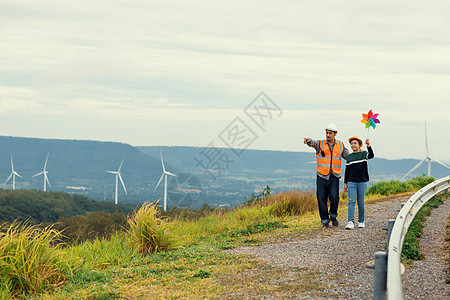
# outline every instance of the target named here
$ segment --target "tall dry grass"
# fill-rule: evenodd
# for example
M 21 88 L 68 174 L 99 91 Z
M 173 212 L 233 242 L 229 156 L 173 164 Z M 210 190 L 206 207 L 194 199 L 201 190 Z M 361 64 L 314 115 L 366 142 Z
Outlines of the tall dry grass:
M 304 191 L 302 190 L 293 190 L 289 191 L 281 192 L 269 195 L 259 203 L 259 205 L 270 206 L 270 213 L 275 216 L 298 215 L 317 210 L 317 202 L 315 194 L 313 190 Z
M 44 229 L 24 223 L 13 222 L 9 225 L 4 223 L 0 225 L 0 295 L 8 295 L 12 296 L 18 294 L 40 293 L 44 291 L 58 286 L 62 284 L 66 281 L 67 275 L 71 273 L 71 267 L 63 251 L 56 245 L 62 234 L 50 226 L 44 228 Z
M 157 202 L 155 203 L 145 203 L 136 211 L 131 214 L 128 218 L 128 223 L 130 227 L 129 232 L 133 241 L 138 247 L 140 251 L 143 255 L 147 255 L 153 253 L 170 250 L 176 246 L 176 241 L 170 230 L 168 223 L 158 217 L 159 208 L 158 210 Z

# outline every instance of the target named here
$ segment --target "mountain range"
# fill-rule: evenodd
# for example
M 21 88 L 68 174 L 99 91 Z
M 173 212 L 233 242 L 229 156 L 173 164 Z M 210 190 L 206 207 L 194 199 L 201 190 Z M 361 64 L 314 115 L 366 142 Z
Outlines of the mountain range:
M 122 175 L 128 194 L 119 186 L 119 203 L 141 203 L 162 198 L 164 186 L 163 181 L 154 193 L 154 189 L 162 173 L 160 150 L 163 154 L 166 170 L 179 175 L 168 179 L 169 206 L 198 208 L 206 203 L 212 206 L 231 206 L 242 203 L 252 193 L 257 193 L 268 185 L 275 191 L 294 189 L 313 189 L 315 182 L 315 157 L 313 151 L 304 152 L 256 150 L 244 150 L 237 153 L 232 149 L 224 148 L 172 146 L 149 146 L 135 147 L 124 143 L 78 140 L 47 139 L 0 136 L 0 179 L 6 180 L 11 172 L 11 155 L 13 156 L 14 168 L 23 178 L 16 178 L 16 189 L 32 189 L 43 190 L 43 176 L 31 177 L 43 170 L 45 159 L 49 153 L 47 167 L 50 184 L 49 190 L 81 194 L 95 200 L 113 201 L 115 180 L 114 175 L 106 173 L 107 170 L 116 171 L 123 159 Z M 413 159 L 389 160 L 375 157 L 369 164 L 371 182 L 382 180 L 399 179 L 420 161 Z M 449 170 L 436 164 L 432 164 L 432 175 L 438 178 L 448 175 Z M 427 171 L 424 164 L 410 176 L 421 175 Z M 9 189 L 13 186 L 9 183 L 3 187 Z

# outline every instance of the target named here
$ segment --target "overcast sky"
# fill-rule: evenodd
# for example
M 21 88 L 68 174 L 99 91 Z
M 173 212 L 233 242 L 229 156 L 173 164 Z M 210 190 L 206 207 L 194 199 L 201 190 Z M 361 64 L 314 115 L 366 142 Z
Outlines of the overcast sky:
M 366 139 L 368 133 L 376 156 L 387 158 L 412 158 L 421 159 L 425 157 L 424 122 L 427 122 L 430 154 L 443 161 L 450 162 L 450 100 L 450 2 L 446 1 L 201 1 L 62 1 L 2 0 L 0 7 L 0 135 L 48 138 L 79 139 L 122 142 L 137 146 L 166 145 L 206 146 L 212 142 L 217 146 L 227 146 L 227 131 L 238 122 L 255 135 L 245 146 L 252 149 L 296 151 L 312 151 L 301 142 L 303 137 L 324 138 L 324 126 L 332 121 L 339 127 L 338 139 L 346 140 L 355 133 Z M 249 104 L 258 104 L 261 99 L 253 100 L 263 91 L 272 110 L 260 111 L 261 117 L 243 112 Z M 379 114 L 381 124 L 368 132 L 360 122 L 362 113 L 367 113 L 370 109 Z

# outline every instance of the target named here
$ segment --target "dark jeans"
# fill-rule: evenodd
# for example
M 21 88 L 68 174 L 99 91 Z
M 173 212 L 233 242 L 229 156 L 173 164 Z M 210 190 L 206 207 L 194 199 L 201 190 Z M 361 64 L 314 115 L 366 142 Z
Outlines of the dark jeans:
M 317 194 L 318 205 L 320 217 L 322 223 L 328 223 L 332 220 L 336 219 L 338 213 L 339 195 L 339 179 L 336 177 L 330 174 L 329 180 L 324 179 L 318 176 L 316 181 L 317 189 L 316 196 Z M 330 202 L 330 209 L 328 213 L 328 208 L 327 204 L 329 198 Z

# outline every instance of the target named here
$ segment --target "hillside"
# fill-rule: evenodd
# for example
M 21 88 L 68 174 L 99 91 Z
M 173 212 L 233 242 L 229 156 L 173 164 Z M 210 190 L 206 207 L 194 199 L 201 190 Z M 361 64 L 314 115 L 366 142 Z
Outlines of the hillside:
M 321 228 L 314 192 L 292 191 L 268 196 L 255 205 L 245 205 L 232 210 L 210 210 L 201 217 L 160 219 L 157 209 L 151 205 L 144 205 L 129 220 L 130 228 L 70 245 L 62 249 L 50 239 L 38 242 L 49 235 L 59 236 L 56 232 L 20 228 L 13 225 L 10 231 L 15 233 L 6 239 L 5 255 L 1 257 L 4 269 L 0 294 L 7 298 L 18 294 L 39 299 L 110 299 L 114 298 L 167 299 L 183 298 L 228 299 L 259 297 L 285 298 L 294 297 L 345 298 L 357 296 L 359 300 L 371 297 L 374 270 L 367 268 L 375 252 L 384 250 L 386 243 L 385 229 L 387 216 L 396 215 L 398 210 L 411 194 L 398 194 L 397 182 L 383 182 L 381 186 L 388 186 L 391 193 L 389 198 L 370 193 L 366 196 L 366 228 L 344 229 L 345 223 L 325 229 Z M 440 286 L 439 299 L 445 294 L 445 277 L 428 276 L 427 285 L 436 291 L 435 287 Z M 449 203 L 437 219 L 441 220 L 439 227 L 431 228 L 430 232 L 442 232 L 438 249 L 443 249 L 445 231 L 440 230 L 447 225 L 445 214 Z M 57 264 L 42 281 L 23 284 L 38 276 L 54 257 L 58 258 Z M 411 192 L 416 191 L 434 178 L 419 178 L 403 185 Z M 417 253 L 409 237 L 401 253 L 406 259 Z M 444 202 L 445 196 L 439 196 L 425 205 L 429 210 Z M 345 220 L 347 208 L 344 200 L 339 209 L 339 220 Z M 449 266 L 443 259 L 444 267 L 435 272 L 418 272 L 422 274 L 436 274 Z M 420 230 L 410 228 L 417 240 Z M 362 250 L 349 255 L 356 247 Z M 17 272 L 18 266 L 28 272 Z M 30 253 L 25 260 L 23 253 Z
M 125 143 L 73 140 L 45 139 L 0 136 L 0 182 L 7 179 L 11 171 L 10 159 L 13 154 L 15 170 L 24 178 L 17 178 L 16 189 L 43 189 L 43 176 L 31 177 L 35 174 L 42 171 L 46 155 L 49 154 L 47 169 L 51 186 L 48 190 L 82 194 L 90 199 L 113 202 L 115 182 L 114 175 L 104 172 L 108 170 L 115 171 L 125 157 L 121 172 L 128 194 L 119 186 L 119 203 L 133 203 L 137 204 L 162 198 L 164 189 L 163 181 L 155 193 L 154 188 L 162 173 L 159 151 L 163 152 L 166 169 L 179 177 L 168 177 L 168 206 L 199 208 L 206 202 L 213 207 L 228 207 L 241 204 L 252 193 L 257 193 L 269 185 L 275 192 L 294 189 L 315 189 L 315 157 L 312 151 L 299 152 L 287 151 L 245 150 L 239 157 L 230 149 L 218 148 L 216 153 L 207 148 L 176 146 L 162 146 L 134 147 Z M 390 160 L 376 157 L 369 164 L 371 182 L 382 180 L 399 179 L 419 161 L 414 159 Z M 438 178 L 448 175 L 448 170 L 433 163 L 432 174 Z M 427 172 L 424 164 L 410 176 L 416 176 Z M 219 152 L 221 160 L 208 164 L 207 158 L 214 158 Z M 12 189 L 11 180 L 4 188 Z M 203 161 L 204 167 L 199 161 Z
M 128 191 L 127 196 L 120 185 L 119 192 L 119 201 L 124 203 L 154 200 L 158 195 L 153 194 L 153 188 L 161 174 L 161 164 L 159 158 L 152 157 L 143 153 L 130 145 L 121 143 L 73 140 L 39 139 L 31 138 L 9 137 L 0 136 L 0 178 L 6 179 L 11 172 L 10 157 L 13 153 L 14 168 L 23 178 L 16 178 L 16 189 L 43 189 L 43 176 L 31 177 L 35 174 L 42 171 L 47 153 L 49 153 L 47 167 L 49 180 L 51 185 L 50 190 L 81 193 L 92 199 L 112 201 L 114 193 L 115 179 L 113 174 L 107 174 L 106 170 L 116 171 L 124 157 L 125 159 L 121 172 Z M 178 169 L 171 168 L 175 173 Z M 10 181 L 7 187 L 11 188 Z
M 133 205 L 122 205 L 124 204 L 115 205 L 109 202 L 88 200 L 85 196 L 76 194 L 70 195 L 63 192 L 45 192 L 33 190 L 18 190 L 14 191 L 10 190 L 0 189 L 0 223 L 5 222 L 11 222 L 15 220 L 22 221 L 28 220 L 32 224 L 38 224 L 44 222 L 55 222 L 61 217 L 69 217 L 77 215 L 84 215 L 89 212 L 102 211 L 107 213 L 122 212 L 126 215 L 135 208 Z

